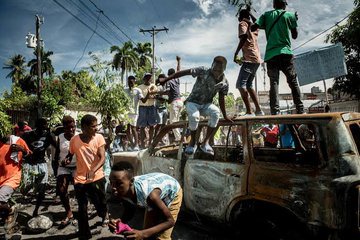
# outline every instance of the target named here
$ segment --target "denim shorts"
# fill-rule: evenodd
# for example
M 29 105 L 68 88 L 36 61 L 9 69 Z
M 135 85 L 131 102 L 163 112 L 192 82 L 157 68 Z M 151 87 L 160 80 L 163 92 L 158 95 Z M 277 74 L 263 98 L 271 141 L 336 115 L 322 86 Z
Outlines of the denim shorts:
M 186 102 L 186 108 L 188 116 L 189 125 L 189 129 L 192 131 L 196 130 L 198 126 L 200 120 L 200 116 L 204 116 L 209 117 L 208 124 L 208 126 L 214 128 L 217 126 L 220 116 L 220 111 L 218 107 L 211 103 L 205 104 L 199 104 L 192 102 Z
M 137 127 L 144 127 L 153 126 L 157 124 L 157 110 L 155 106 L 139 106 L 139 113 L 137 121 Z
M 243 88 L 253 88 L 253 81 L 255 77 L 256 73 L 257 70 L 260 65 L 259 63 L 254 63 L 244 62 L 241 67 L 236 84 L 236 88 L 238 89 Z

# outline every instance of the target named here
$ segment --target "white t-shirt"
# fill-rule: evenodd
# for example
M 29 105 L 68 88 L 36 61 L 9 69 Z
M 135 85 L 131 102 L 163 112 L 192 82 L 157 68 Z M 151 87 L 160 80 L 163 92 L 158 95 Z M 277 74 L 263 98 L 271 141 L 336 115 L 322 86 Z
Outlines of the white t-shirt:
M 126 88 L 125 91 L 129 97 L 131 102 L 130 105 L 129 114 L 133 114 L 138 115 L 139 100 L 144 97 L 142 94 L 142 90 L 136 87 L 135 87 L 130 90 L 130 88 Z

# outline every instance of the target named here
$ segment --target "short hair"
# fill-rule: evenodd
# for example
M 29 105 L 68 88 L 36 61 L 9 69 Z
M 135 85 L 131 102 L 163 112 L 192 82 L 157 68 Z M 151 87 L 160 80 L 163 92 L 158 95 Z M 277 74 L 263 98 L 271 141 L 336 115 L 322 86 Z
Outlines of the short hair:
M 217 64 L 222 64 L 223 66 L 224 71 L 226 69 L 227 61 L 225 57 L 221 56 L 216 56 L 213 61 L 213 65 L 214 63 Z
M 90 114 L 87 114 L 83 116 L 81 120 L 81 127 L 88 126 L 89 126 L 95 121 L 97 121 L 97 118 L 94 116 Z
M 161 83 L 160 80 L 160 78 L 164 78 L 167 76 L 164 74 L 159 74 L 158 78 L 156 80 L 156 84 L 164 85 L 166 83 Z
M 274 0 L 273 3 L 276 9 L 277 8 L 282 8 L 286 7 L 287 3 L 287 1 L 285 0 Z
M 176 72 L 174 68 L 170 68 L 169 70 L 168 68 L 168 72 L 167 75 L 169 76 L 175 73 Z
M 128 80 L 135 80 L 136 79 L 135 76 L 131 75 L 129 77 L 128 75 Z
M 130 163 L 126 161 L 121 161 L 119 162 L 118 162 L 112 166 L 111 171 L 125 171 L 130 180 L 131 179 L 132 179 L 134 175 L 134 169 L 131 163 Z
M 73 119 L 70 115 L 67 115 L 63 117 L 62 121 L 62 125 L 65 126 L 71 123 L 75 123 L 74 117 Z
M 40 128 L 44 126 L 45 124 L 46 126 L 48 122 L 46 118 L 40 118 L 36 120 L 35 126 L 36 128 Z
M 227 63 L 227 61 L 225 57 L 221 56 L 216 56 L 213 61 L 217 63 L 221 63 L 226 65 Z
M 25 121 L 22 120 L 22 121 L 17 122 L 17 124 L 20 129 L 24 128 L 26 124 Z
M 249 19 L 250 17 L 249 11 L 245 9 L 241 9 L 243 10 L 240 10 L 239 15 L 239 20 L 243 20 L 241 19 L 245 18 Z

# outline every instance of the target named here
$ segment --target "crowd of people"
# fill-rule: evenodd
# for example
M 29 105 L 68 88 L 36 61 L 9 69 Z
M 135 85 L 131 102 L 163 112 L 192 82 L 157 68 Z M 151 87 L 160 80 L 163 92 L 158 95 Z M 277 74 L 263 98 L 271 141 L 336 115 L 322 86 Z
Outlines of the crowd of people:
M 49 180 L 49 172 L 46 160 L 46 151 L 50 145 L 56 148 L 52 166 L 57 180 L 56 191 L 65 209 L 65 217 L 59 226 L 63 228 L 71 223 L 78 224 L 78 239 L 90 239 L 92 235 L 90 230 L 87 207 L 89 199 L 94 205 L 98 215 L 102 220 L 102 226 L 108 227 L 117 233 L 122 223 L 122 219 L 110 219 L 106 201 L 106 190 L 108 185 L 118 200 L 125 200 L 146 208 L 143 231 L 125 227 L 128 238 L 142 239 L 157 235 L 157 239 L 171 239 L 171 232 L 180 209 L 182 198 L 182 190 L 177 180 L 167 175 L 159 173 L 136 176 L 131 165 L 122 162 L 111 167 L 110 151 L 137 151 L 150 145 L 153 138 L 165 124 L 178 121 L 184 105 L 188 116 L 188 127 L 191 138 L 184 151 L 188 155 L 194 154 L 197 150 L 195 139 L 196 132 L 201 117 L 208 118 L 208 128 L 199 148 L 205 153 L 214 155 L 210 139 L 215 132 L 221 113 L 226 121 L 233 121 L 226 113 L 225 98 L 229 90 L 229 85 L 224 73 L 228 64 L 224 56 L 215 56 L 210 68 L 200 67 L 182 70 L 180 66 L 181 57 L 176 57 L 177 65 L 176 70 L 172 68 L 168 70 L 167 75 L 161 74 L 155 82 L 150 73 L 145 74 L 140 85 L 136 85 L 137 79 L 130 75 L 127 80 L 128 86 L 125 90 L 131 101 L 128 113 L 122 121 L 114 127 L 115 139 L 111 146 L 108 137 L 98 133 L 98 121 L 95 116 L 87 114 L 80 120 L 81 132 L 77 134 L 75 120 L 70 116 L 64 116 L 62 123 L 62 130 L 55 134 L 50 132 L 46 118 L 37 119 L 34 131 L 24 122 L 18 123 L 13 135 L 0 136 L 0 215 L 6 230 L 14 226 L 18 210 L 9 202 L 13 193 L 17 188 L 25 195 L 33 188 L 37 194 L 33 216 L 36 217 L 45 195 Z M 256 93 L 253 88 L 253 81 L 261 60 L 257 39 L 259 29 L 264 29 L 267 40 L 265 56 L 270 80 L 270 108 L 273 115 L 280 113 L 278 98 L 279 70 L 283 72 L 291 89 L 297 113 L 302 114 L 304 110 L 296 77 L 289 33 L 293 39 L 297 38 L 297 14 L 285 11 L 287 0 L 273 0 L 274 10 L 266 12 L 257 19 L 252 15 L 250 7 L 239 12 L 239 43 L 234 55 L 234 61 L 242 66 L 236 84 L 244 101 L 247 115 L 265 115 L 258 102 Z M 188 74 L 197 79 L 192 90 L 184 104 L 180 95 L 180 78 Z M 73 183 L 78 206 L 76 221 L 69 202 L 68 186 Z M 174 129 L 172 141 L 176 143 L 182 138 L 179 129 Z M 261 133 L 270 138 L 273 131 L 280 131 L 270 126 Z M 213 98 L 219 94 L 219 108 L 213 104 Z M 251 109 L 249 95 L 255 106 L 255 111 Z M 270 139 L 267 143 L 272 146 L 276 143 Z M 241 59 L 238 55 L 241 49 L 243 54 Z

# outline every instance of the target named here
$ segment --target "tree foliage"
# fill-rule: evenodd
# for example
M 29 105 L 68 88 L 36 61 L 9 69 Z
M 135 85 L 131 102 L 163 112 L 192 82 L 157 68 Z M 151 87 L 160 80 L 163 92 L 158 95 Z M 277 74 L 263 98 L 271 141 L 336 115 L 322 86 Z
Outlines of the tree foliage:
M 11 92 L 5 91 L 0 99 L 0 137 L 3 137 L 11 133 L 12 129 L 12 125 L 10 119 L 10 118 L 6 113 L 6 111 L 10 109 L 14 109 L 18 110 L 20 109 L 24 109 L 28 110 L 31 109 L 34 104 L 35 98 L 23 92 L 20 87 L 14 84 L 12 87 Z
M 354 0 L 355 8 L 347 20 L 346 24 L 337 26 L 327 37 L 326 42 L 337 43 L 342 43 L 344 49 L 346 65 L 347 66 L 348 74 L 343 77 L 336 78 L 334 83 L 333 90 L 343 92 L 355 97 L 358 99 L 360 98 L 360 36 L 360 0 Z
M 147 66 L 151 66 L 152 50 L 151 43 L 147 42 L 145 43 L 137 43 L 136 47 L 134 49 L 135 51 L 138 55 L 139 63 L 138 67 L 141 68 L 146 68 Z
M 107 64 L 101 61 L 98 57 L 93 55 L 93 59 L 96 63 L 92 66 L 96 66 L 94 73 L 94 79 L 97 84 L 98 89 L 91 102 L 97 111 L 102 117 L 102 123 L 105 128 L 111 129 L 111 119 L 120 119 L 122 115 L 126 113 L 129 103 L 129 99 L 122 85 L 116 81 L 116 74 L 113 72 L 111 67 Z M 113 139 L 112 131 L 109 131 L 109 137 L 112 142 Z
M 4 64 L 3 69 L 7 69 L 11 71 L 10 72 L 6 77 L 9 78 L 11 78 L 13 83 L 16 84 L 18 84 L 19 83 L 21 79 L 23 79 L 26 74 L 26 62 L 25 57 L 19 54 L 16 54 L 12 57 Z
M 239 14 L 240 10 L 244 8 L 248 8 L 251 9 L 252 4 L 252 0 L 228 0 L 229 3 L 234 6 L 238 7 L 238 13 L 236 14 Z
M 53 53 L 52 51 L 45 51 L 42 47 L 40 51 L 41 57 L 41 75 L 46 74 L 47 76 L 51 76 L 54 72 L 54 70 L 50 56 L 54 54 Z M 33 76 L 37 76 L 38 74 L 38 69 L 37 65 L 38 61 L 37 58 L 33 58 L 35 59 L 30 60 L 28 64 L 28 67 L 30 67 L 30 74 Z M 36 50 L 34 52 L 35 57 L 37 57 L 38 54 Z
M 113 46 L 109 49 L 111 53 L 115 52 L 112 63 L 113 67 L 117 70 L 121 70 L 121 81 L 123 85 L 124 83 L 124 78 L 125 72 L 128 72 L 137 69 L 139 64 L 139 58 L 137 53 L 134 48 L 132 43 L 129 41 L 124 43 L 122 47 L 118 46 Z

